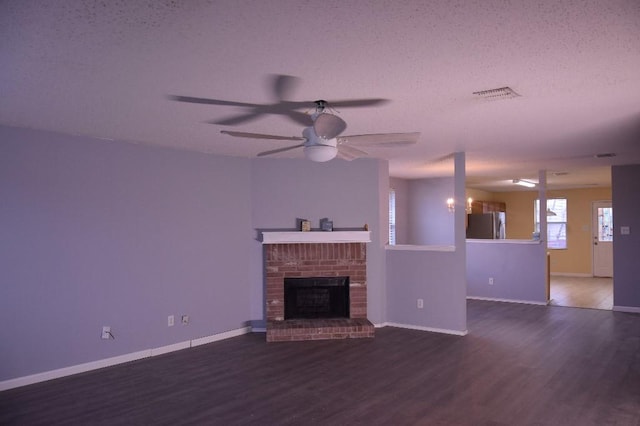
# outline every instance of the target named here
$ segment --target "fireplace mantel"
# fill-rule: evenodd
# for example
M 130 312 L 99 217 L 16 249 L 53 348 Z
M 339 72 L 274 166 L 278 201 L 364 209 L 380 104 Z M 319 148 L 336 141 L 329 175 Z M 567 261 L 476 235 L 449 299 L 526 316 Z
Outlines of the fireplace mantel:
M 262 244 L 279 244 L 302 243 L 366 243 L 371 241 L 370 231 L 312 231 L 308 232 L 294 231 L 285 232 L 273 231 L 261 231 L 262 239 Z

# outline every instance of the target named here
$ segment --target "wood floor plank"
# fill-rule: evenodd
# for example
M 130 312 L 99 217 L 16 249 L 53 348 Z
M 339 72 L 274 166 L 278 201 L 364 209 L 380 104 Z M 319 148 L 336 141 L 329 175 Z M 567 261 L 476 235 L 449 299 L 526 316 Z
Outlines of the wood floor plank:
M 331 424 L 345 425 L 640 425 L 640 315 L 606 311 L 503 303 L 472 300 L 468 305 L 469 334 L 463 337 L 387 327 L 377 330 L 375 339 L 265 343 L 264 334 L 255 333 L 165 355 L 20 388 L 0 393 L 0 425 L 124 424 L 283 425 Z

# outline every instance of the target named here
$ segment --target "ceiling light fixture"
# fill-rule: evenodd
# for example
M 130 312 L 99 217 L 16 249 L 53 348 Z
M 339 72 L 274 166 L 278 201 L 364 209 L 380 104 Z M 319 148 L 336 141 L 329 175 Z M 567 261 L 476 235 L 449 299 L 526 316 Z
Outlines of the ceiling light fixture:
M 533 188 L 537 185 L 534 183 L 526 180 L 518 179 L 513 179 L 512 183 L 529 188 Z
M 336 157 L 338 152 L 337 145 L 337 139 L 335 138 L 326 139 L 317 135 L 315 129 L 312 127 L 306 127 L 303 132 L 303 136 L 306 140 L 303 150 L 305 157 L 310 160 L 316 162 L 325 162 L 331 160 Z
M 334 146 L 322 145 L 312 145 L 306 146 L 303 149 L 305 157 L 310 160 L 316 162 L 325 162 L 330 160 L 336 157 L 338 149 Z

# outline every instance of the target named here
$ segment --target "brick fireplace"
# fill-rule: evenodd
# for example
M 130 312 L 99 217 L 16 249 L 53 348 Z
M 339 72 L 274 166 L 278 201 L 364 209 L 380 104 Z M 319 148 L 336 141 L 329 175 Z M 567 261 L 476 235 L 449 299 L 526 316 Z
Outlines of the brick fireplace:
M 295 242 L 282 242 L 278 239 L 271 244 L 267 238 L 263 241 L 265 249 L 266 296 L 267 342 L 374 337 L 374 327 L 367 319 L 366 248 L 365 242 L 341 241 L 322 242 L 322 239 L 331 239 L 336 233 L 310 232 L 312 233 L 287 233 L 299 238 L 303 235 L 311 241 Z M 344 277 L 348 279 L 348 317 L 334 318 L 285 318 L 285 278 L 303 278 L 305 277 Z M 319 242 L 313 241 L 319 237 Z M 312 234 L 326 234 L 321 236 Z

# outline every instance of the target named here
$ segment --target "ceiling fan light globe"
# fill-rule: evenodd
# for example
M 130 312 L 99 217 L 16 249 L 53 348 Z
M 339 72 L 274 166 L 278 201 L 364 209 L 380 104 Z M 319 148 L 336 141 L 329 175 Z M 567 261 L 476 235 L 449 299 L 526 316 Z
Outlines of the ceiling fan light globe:
M 319 145 L 313 145 L 309 146 L 305 146 L 303 150 L 306 158 L 312 161 L 317 162 L 325 162 L 335 158 L 338 152 L 337 148 L 333 146 Z

